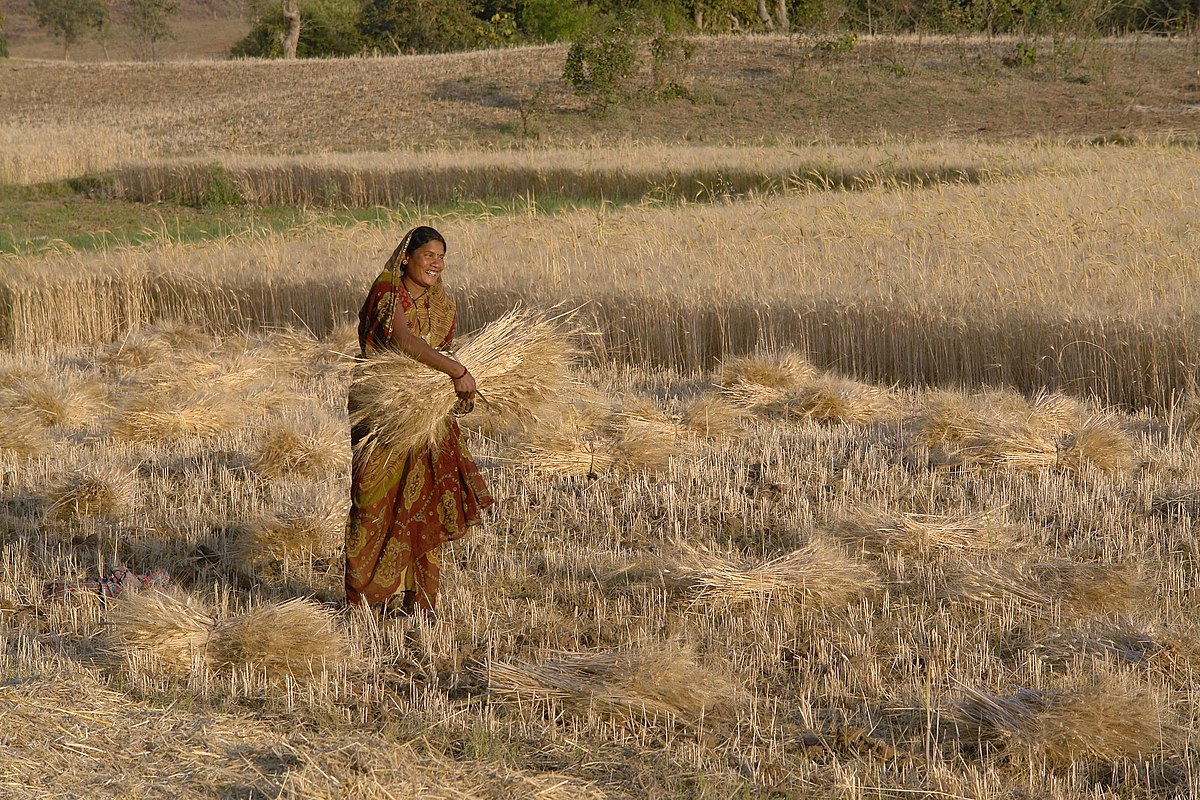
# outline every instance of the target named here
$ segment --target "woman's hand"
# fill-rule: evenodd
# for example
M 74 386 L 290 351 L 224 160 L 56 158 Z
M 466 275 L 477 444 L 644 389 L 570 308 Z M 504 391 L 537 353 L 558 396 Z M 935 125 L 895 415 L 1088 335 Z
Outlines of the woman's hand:
M 477 390 L 477 386 L 475 380 L 468 370 L 464 366 L 462 375 L 453 379 L 453 385 L 457 395 L 461 401 L 467 404 L 473 404 Z

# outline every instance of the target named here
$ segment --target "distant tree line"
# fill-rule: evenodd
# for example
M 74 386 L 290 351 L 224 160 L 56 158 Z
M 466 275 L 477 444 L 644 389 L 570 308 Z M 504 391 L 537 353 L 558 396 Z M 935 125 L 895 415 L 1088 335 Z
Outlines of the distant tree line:
M 1182 31 L 1196 25 L 1200 0 L 298 0 L 302 21 L 296 55 L 300 57 L 335 56 L 362 53 L 433 53 L 512 44 L 568 41 L 617 20 L 650 19 L 676 33 L 781 32 L 842 30 L 875 33 L 912 31 L 1036 35 L 1057 33 L 1068 27 L 1077 33 L 1110 34 L 1137 31 L 1161 32 Z M 282 55 L 281 34 L 288 27 L 280 0 L 249 0 L 253 30 L 230 53 L 235 56 L 266 57 Z

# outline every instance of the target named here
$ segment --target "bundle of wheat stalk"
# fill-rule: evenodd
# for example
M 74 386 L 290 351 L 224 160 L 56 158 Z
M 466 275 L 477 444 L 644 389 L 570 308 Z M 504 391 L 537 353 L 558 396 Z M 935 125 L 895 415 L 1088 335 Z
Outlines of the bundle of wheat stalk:
M 492 661 L 487 666 L 486 679 L 489 693 L 501 701 L 556 700 L 573 712 L 593 711 L 612 716 L 640 721 L 666 719 L 695 723 L 716 708 L 730 705 L 737 693 L 727 678 L 714 670 L 703 667 L 687 654 L 677 649 L 644 649 L 639 651 L 618 653 L 563 653 L 558 659 L 537 664 L 521 661 L 509 663 Z
M 1126 611 L 1146 595 L 1138 571 L 1133 566 L 1120 564 L 1106 565 L 1062 561 L 1018 563 L 1000 561 L 988 564 L 968 564 L 947 570 L 941 592 L 950 599 L 974 603 L 1001 602 L 1014 603 L 1031 611 L 1048 611 L 1058 608 L 1086 614 Z
M 114 518 L 126 513 L 131 509 L 137 496 L 136 470 L 124 470 L 111 465 L 97 464 L 82 469 L 68 476 L 48 494 L 47 514 L 61 519 L 85 517 L 99 517 Z
M 786 390 L 800 387 L 816 377 L 818 370 L 801 351 L 786 350 L 773 354 L 746 355 L 728 359 L 722 362 L 715 377 L 715 382 L 722 387 L 732 387 L 738 384 L 752 384 Z
M 206 607 L 191 597 L 148 591 L 125 597 L 115 604 L 109 616 L 107 639 L 113 648 L 132 662 L 141 657 L 166 673 L 181 675 L 211 669 L 249 666 L 264 671 L 268 678 L 311 676 L 343 664 L 350 650 L 345 634 L 338 630 L 330 613 L 311 601 L 298 599 L 256 607 L 242 615 L 217 621 Z
M 967 688 L 952 714 L 981 738 L 1015 742 L 1056 764 L 1065 766 L 1082 759 L 1110 762 L 1125 759 L 1138 759 L 1170 749 L 1178 737 L 1179 730 L 1154 696 L 1148 689 L 1113 679 L 1102 678 L 1080 688 L 1068 690 L 1043 690 L 1021 689 L 1008 696 Z
M 1108 475 L 1129 471 L 1137 465 L 1136 449 L 1130 435 L 1110 417 L 1094 417 L 1084 422 L 1066 441 L 1060 457 L 1060 464 L 1067 469 L 1078 469 L 1088 464 Z
M 164 396 L 150 392 L 135 396 L 119 411 L 111 432 L 116 437 L 129 440 L 151 442 L 171 441 L 188 437 L 210 437 L 229 432 L 243 420 L 244 411 L 240 402 L 235 398 L 223 393 L 200 390 L 196 392 Z
M 171 674 L 186 674 L 207 667 L 210 659 L 209 648 L 215 622 L 208 608 L 190 596 L 179 596 L 158 592 L 148 592 L 127 596 L 113 606 L 108 621 L 107 639 L 116 651 L 130 658 L 145 656 L 156 668 Z
M 568 391 L 573 381 L 569 368 L 576 354 L 572 334 L 562 318 L 516 310 L 479 331 L 455 356 L 473 374 L 479 389 L 477 403 L 487 404 L 493 413 L 516 420 L 536 418 L 539 408 L 547 401 Z M 406 453 L 433 445 L 443 439 L 458 401 L 451 383 L 443 373 L 430 369 L 401 353 L 385 351 L 357 366 L 350 386 L 355 408 L 351 416 L 351 424 L 367 426 L 370 432 L 360 446 L 369 450 L 379 446 Z
M 864 423 L 880 418 L 895 407 L 891 395 L 885 390 L 879 387 L 832 375 L 817 373 L 800 386 L 782 387 L 739 381 L 724 388 L 723 393 L 728 401 L 763 415 L 788 418 L 809 419 L 821 422 Z
M 251 463 L 255 470 L 266 477 L 276 478 L 288 476 L 305 477 L 319 477 L 340 474 L 349 462 L 348 439 L 344 424 L 335 421 L 327 414 L 320 413 L 272 421 L 269 429 L 261 438 Z
M 794 604 L 813 608 L 842 606 L 878 586 L 878 576 L 871 567 L 850 557 L 839 547 L 821 539 L 814 539 L 802 548 L 774 559 L 752 565 L 740 565 L 719 557 L 694 554 L 697 565 L 692 591 L 696 599 L 708 602 Z
M 950 391 L 934 391 L 925 395 L 911 425 L 916 441 L 931 447 L 946 445 L 953 446 L 962 444 L 965 440 L 977 438 L 981 432 L 998 425 L 1021 431 L 1027 435 L 1050 441 L 1068 432 L 1087 416 L 1080 401 L 1060 393 L 1040 393 L 1031 402 L 1010 390 L 998 390 L 970 396 Z
M 311 557 L 320 558 L 332 557 L 340 545 L 345 526 L 346 510 L 332 503 L 298 507 L 278 512 L 265 512 L 254 517 L 243 524 L 230 549 L 232 558 L 240 565 L 257 568 L 273 561 L 283 562 Z
M 686 406 L 680 417 L 680 425 L 683 430 L 704 438 L 720 441 L 734 438 L 742 435 L 746 432 L 745 421 L 751 417 L 748 410 L 735 404 L 725 397 L 709 394 L 698 397 Z
M 852 511 L 836 524 L 835 528 L 841 538 L 857 543 L 866 550 L 874 552 L 894 551 L 912 555 L 943 551 L 990 551 L 1000 549 L 1011 549 L 1019 544 L 1012 528 L 999 513 L 981 513 L 957 515 L 932 515 L 896 512 L 888 513 L 866 508 L 859 508 Z
M 13 410 L 5 413 L 4 425 L 0 425 L 0 456 L 7 455 L 18 458 L 33 458 L 47 451 L 53 443 L 46 433 L 41 419 L 31 412 L 24 410 Z
M 92 421 L 107 409 L 105 386 L 97 382 L 58 380 L 38 377 L 23 380 L 0 390 L 0 406 L 6 414 L 11 411 L 21 411 L 31 413 L 46 427 L 59 426 L 80 426 Z

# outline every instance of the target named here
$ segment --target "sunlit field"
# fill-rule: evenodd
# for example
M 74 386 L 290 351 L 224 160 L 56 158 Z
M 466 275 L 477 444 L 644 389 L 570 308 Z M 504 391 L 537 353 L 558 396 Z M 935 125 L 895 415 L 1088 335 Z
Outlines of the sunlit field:
M 59 162 L 72 129 L 51 121 L 39 151 L 24 120 L 7 130 L 26 155 L 0 164 L 10 184 L 86 177 L 88 191 L 133 204 L 226 202 L 328 208 L 384 206 L 376 223 L 315 224 L 182 241 L 165 218 L 143 244 L 80 249 L 45 241 L 0 259 L 0 776 L 6 796 L 377 798 L 1198 798 L 1199 699 L 1200 339 L 1200 151 L 1173 135 L 1109 144 L 1062 139 L 986 142 L 946 137 L 853 144 L 604 142 L 334 153 L 158 151 L 133 134 Z M 568 375 L 547 362 L 528 377 L 556 390 L 516 417 L 484 400 L 462 426 L 497 502 L 484 527 L 445 548 L 438 620 L 385 620 L 343 607 L 342 557 L 350 462 L 346 396 L 356 361 L 355 314 L 373 278 L 408 227 L 433 223 L 450 241 L 445 281 L 458 303 L 461 340 L 519 308 L 555 319 L 559 349 L 578 353 Z

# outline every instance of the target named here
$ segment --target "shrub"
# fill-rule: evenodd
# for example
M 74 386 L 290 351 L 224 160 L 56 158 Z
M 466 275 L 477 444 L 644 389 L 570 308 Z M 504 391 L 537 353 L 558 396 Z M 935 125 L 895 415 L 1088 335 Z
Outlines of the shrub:
M 629 83 L 639 67 L 636 35 L 627 25 L 615 20 L 608 20 L 587 30 L 572 40 L 564 65 L 563 78 L 576 94 L 589 100 L 593 112 L 602 113 L 627 93 Z
M 474 15 L 478 7 L 470 0 L 365 0 L 358 28 L 362 41 L 367 48 L 387 53 L 434 53 L 469 49 L 480 44 L 482 21 Z
M 581 35 L 587 28 L 592 18 L 588 7 L 579 5 L 571 0 L 526 0 L 519 13 L 519 26 L 522 33 L 529 39 L 548 43 L 573 39 Z

